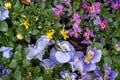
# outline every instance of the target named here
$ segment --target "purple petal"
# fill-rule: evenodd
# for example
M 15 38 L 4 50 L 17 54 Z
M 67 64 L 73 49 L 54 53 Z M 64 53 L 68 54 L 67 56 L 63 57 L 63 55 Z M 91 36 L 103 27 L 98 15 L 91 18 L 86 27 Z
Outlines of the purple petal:
M 79 34 L 82 30 L 78 25 L 77 23 L 74 23 L 72 28 L 74 28 L 72 29 L 76 32 L 79 32 Z
M 86 64 L 86 67 L 87 71 L 91 71 L 96 69 L 96 65 L 94 64 Z

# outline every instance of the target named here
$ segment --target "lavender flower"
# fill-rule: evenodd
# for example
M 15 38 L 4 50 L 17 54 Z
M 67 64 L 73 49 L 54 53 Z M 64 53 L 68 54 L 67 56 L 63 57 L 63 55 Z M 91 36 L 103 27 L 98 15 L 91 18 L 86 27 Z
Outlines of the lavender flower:
M 114 10 L 118 10 L 120 7 L 120 1 L 118 0 L 114 0 L 116 1 L 112 1 L 110 2 L 111 6 Z
M 95 63 L 100 61 L 102 53 L 102 51 L 100 50 L 96 50 L 96 48 L 89 48 L 86 53 L 88 54 L 84 57 L 84 62 L 86 66 L 87 71 L 90 71 L 96 69 L 96 67 Z
M 60 74 L 61 77 L 66 80 L 76 80 L 77 74 L 75 73 L 71 73 L 67 71 L 61 71 Z
M 98 2 L 94 3 L 91 4 L 93 5 L 89 7 L 89 13 L 94 14 L 99 14 L 100 12 L 100 3 Z
M 6 76 L 10 74 L 9 73 L 8 69 L 4 68 L 2 71 L 2 74 Z
M 40 60 L 42 60 L 42 58 L 45 52 L 45 50 L 44 50 L 49 43 L 50 39 L 46 36 L 41 36 L 37 41 L 35 45 L 35 46 L 28 45 L 29 51 L 29 52 L 26 57 L 28 61 L 29 60 L 30 60 L 34 58 L 35 57 L 36 57 Z
M 74 31 L 80 33 L 82 30 L 78 25 L 77 23 L 74 23 L 72 28 L 73 28 Z
M 106 30 L 109 29 L 108 22 L 108 20 L 104 19 L 105 20 L 101 21 L 102 22 L 98 25 L 100 30 L 103 31 L 105 28 Z
M 2 21 L 9 17 L 8 14 L 9 16 L 9 10 L 5 7 L 1 8 L 0 9 L 0 21 Z
M 70 36 L 76 38 L 78 38 L 79 34 L 75 31 L 72 29 L 70 29 L 68 33 L 69 35 Z
M 111 68 L 106 65 L 104 65 L 105 70 L 104 77 L 103 76 L 104 80 L 115 80 L 116 76 L 117 78 L 118 72 L 111 70 Z
M 101 22 L 100 17 L 98 16 L 94 18 L 96 19 L 93 20 L 94 25 L 99 25 Z
M 60 16 L 64 14 L 63 7 L 64 6 L 60 4 L 56 6 L 57 7 L 53 9 L 53 11 L 56 17 L 59 18 L 60 18 Z
M 68 42 L 67 41 L 63 41 L 61 42 L 57 42 L 57 44 L 59 48 L 56 49 L 58 49 L 55 54 L 55 56 L 56 60 L 60 63 L 64 63 L 69 62 L 71 58 L 74 54 L 73 51 L 75 51 L 75 50 L 72 45 Z
M 120 51 L 120 43 L 119 41 L 116 45 L 115 43 L 115 47 L 117 51 Z
M 3 57 L 8 58 L 10 58 L 12 56 L 13 52 L 12 51 L 10 51 L 14 49 L 10 47 L 4 47 L 4 46 L 0 48 L 0 52 L 3 52 Z

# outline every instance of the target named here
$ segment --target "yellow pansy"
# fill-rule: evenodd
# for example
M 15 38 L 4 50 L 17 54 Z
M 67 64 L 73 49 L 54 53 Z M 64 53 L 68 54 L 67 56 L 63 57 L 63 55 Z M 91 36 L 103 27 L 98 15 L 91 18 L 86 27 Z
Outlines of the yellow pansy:
M 21 40 L 25 37 L 21 34 L 17 34 L 17 38 L 20 40 Z
M 54 29 L 52 29 L 48 31 L 47 34 L 48 38 L 51 39 L 52 39 L 55 32 Z
M 70 37 L 67 35 L 67 30 L 66 32 L 63 28 L 61 31 L 61 33 L 62 35 L 65 40 Z
M 22 25 L 24 25 L 27 30 L 29 27 L 29 25 L 28 20 L 24 20 L 21 24 Z
M 6 2 L 8 3 L 5 3 L 5 7 L 9 9 L 11 9 L 12 4 L 10 2 Z

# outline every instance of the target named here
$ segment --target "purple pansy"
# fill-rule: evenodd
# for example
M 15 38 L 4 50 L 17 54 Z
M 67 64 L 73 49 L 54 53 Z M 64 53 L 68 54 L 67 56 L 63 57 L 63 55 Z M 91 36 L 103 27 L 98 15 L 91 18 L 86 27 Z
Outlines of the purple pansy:
M 57 8 L 53 8 L 53 11 L 56 17 L 59 18 L 60 18 L 60 16 L 64 14 L 63 7 L 64 6 L 60 4 L 55 7 Z
M 100 38 L 99 41 L 101 43 L 103 43 L 105 40 L 105 38 Z
M 72 17 L 71 22 L 75 23 L 80 24 L 81 20 L 80 17 L 78 13 L 74 13 L 73 18 Z
M 104 80 L 116 80 L 114 79 L 118 76 L 118 72 L 111 70 L 111 68 L 106 65 L 104 65 L 104 70 L 105 68 L 104 72 L 105 70 L 104 77 L 103 76 Z
M 116 0 L 114 1 L 110 1 L 111 6 L 114 10 L 118 10 L 120 7 L 120 0 Z
M 120 51 L 120 43 L 119 41 L 116 45 L 115 43 L 115 49 L 118 51 Z
M 60 63 L 65 63 L 70 61 L 71 57 L 73 57 L 74 53 L 72 52 L 75 51 L 75 50 L 72 45 L 68 42 L 67 41 L 63 41 L 61 42 L 57 42 L 57 44 L 59 48 L 57 48 L 57 50 L 54 55 L 55 55 L 56 60 Z
M 98 25 L 100 30 L 103 31 L 105 28 L 106 30 L 109 29 L 108 22 L 108 20 L 104 19 L 105 20 L 101 21 L 102 22 Z
M 44 50 L 49 43 L 50 39 L 46 36 L 41 36 L 37 41 L 35 45 L 35 46 L 30 45 L 28 46 L 29 52 L 26 57 L 28 61 L 29 60 L 30 60 L 34 58 L 35 57 L 36 57 L 40 60 L 42 60 L 42 58 L 45 52 L 45 50 Z
M 80 33 L 82 30 L 78 25 L 77 23 L 74 23 L 72 28 L 73 28 L 74 31 Z
M 68 33 L 69 35 L 70 36 L 76 38 L 78 38 L 79 34 L 75 31 L 72 29 L 70 29 Z
M 10 58 L 12 56 L 13 52 L 12 51 L 10 51 L 14 49 L 10 47 L 4 47 L 4 46 L 0 48 L 0 52 L 3 52 L 3 57 L 8 58 Z
M 94 14 L 99 14 L 100 12 L 100 3 L 98 2 L 94 3 L 91 4 L 93 5 L 89 7 L 89 13 Z
M 83 39 L 85 40 L 81 41 L 81 44 L 91 45 L 93 43 L 89 40 Z
M 54 68 L 57 64 L 58 64 L 60 63 L 56 60 L 55 55 L 56 51 L 55 48 L 52 48 L 50 51 L 50 57 L 41 61 L 43 62 L 41 64 L 46 67 Z
M 83 37 L 87 40 L 89 40 L 90 37 L 94 37 L 94 33 L 88 28 L 86 28 L 86 32 L 84 32 Z
M 89 10 L 88 9 L 90 6 L 91 5 L 87 2 L 82 2 L 81 9 L 85 10 Z
M 61 71 L 60 74 L 61 77 L 66 80 L 76 80 L 77 74 L 75 73 L 71 73 L 67 71 Z
M 2 71 L 2 74 L 6 76 L 10 74 L 9 73 L 8 69 L 4 68 Z
M 64 0 L 65 5 L 70 8 L 72 8 L 72 5 L 70 4 L 70 0 Z
M 100 61 L 102 53 L 102 51 L 100 50 L 95 49 L 97 48 L 89 48 L 89 50 L 88 48 L 86 52 L 87 54 L 84 58 L 84 62 L 86 66 L 87 71 L 90 71 L 96 69 L 96 67 L 95 63 Z
M 96 76 L 97 76 L 99 77 L 94 80 L 98 80 L 116 80 L 114 79 L 118 76 L 118 72 L 111 70 L 112 69 L 105 64 L 104 67 L 104 74 L 101 74 L 99 69 L 96 68 L 96 70 L 94 72 Z
M 84 56 L 83 52 L 79 51 L 75 51 L 74 54 L 74 55 L 69 62 L 72 68 L 73 73 L 75 70 L 79 70 L 83 76 L 84 72 L 85 74 L 85 69 L 84 68 L 85 66 L 83 61 L 82 60 L 83 55 Z
M 9 17 L 9 10 L 5 7 L 1 8 L 0 9 L 0 21 L 2 21 Z

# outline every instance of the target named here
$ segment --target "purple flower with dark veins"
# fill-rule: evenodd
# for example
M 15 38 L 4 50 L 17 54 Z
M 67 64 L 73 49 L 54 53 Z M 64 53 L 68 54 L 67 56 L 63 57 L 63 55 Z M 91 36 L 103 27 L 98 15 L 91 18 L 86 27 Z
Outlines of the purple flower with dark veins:
M 3 52 L 3 57 L 8 58 L 10 58 L 12 56 L 13 52 L 12 51 L 10 51 L 14 49 L 10 47 L 4 47 L 4 46 L 0 48 L 0 52 Z
M 1 8 L 0 9 L 0 21 L 2 21 L 9 17 L 9 10 L 5 7 Z
M 118 10 L 120 7 L 120 1 L 118 0 L 114 0 L 116 1 L 112 1 L 110 2 L 111 6 L 114 10 Z
M 64 6 L 60 4 L 55 7 L 57 8 L 53 8 L 53 11 L 56 17 L 59 18 L 60 18 L 60 16 L 64 14 L 63 7 Z
M 91 5 L 87 2 L 82 2 L 81 9 L 85 10 L 89 10 L 88 9 L 90 6 Z
M 95 63 L 100 61 L 102 53 L 102 51 L 100 50 L 95 49 L 97 48 L 89 48 L 86 52 L 87 55 L 84 57 L 84 62 L 86 66 L 87 71 L 90 71 L 96 69 L 96 67 Z
M 80 24 L 81 20 L 80 17 L 78 13 L 74 13 L 73 18 L 72 17 L 71 22 L 75 23 Z
M 89 13 L 94 14 L 99 14 L 100 12 L 100 3 L 98 2 L 94 3 L 91 4 L 93 5 L 89 7 Z
M 108 30 L 109 28 L 108 24 L 108 20 L 104 19 L 105 20 L 101 21 L 102 22 L 98 25 L 100 30 L 103 31 L 104 29 Z
M 34 58 L 35 57 L 36 57 L 40 60 L 42 60 L 42 58 L 45 52 L 45 49 L 49 43 L 50 39 L 46 36 L 41 36 L 37 41 L 35 45 L 36 46 L 28 45 L 29 52 L 26 57 L 28 61 L 29 60 L 30 60 Z
M 88 28 L 86 28 L 86 32 L 84 32 L 83 37 L 87 40 L 91 39 L 90 38 L 90 37 L 94 37 L 94 33 Z

